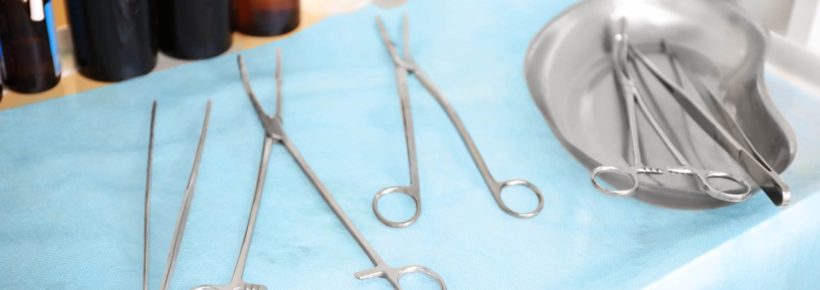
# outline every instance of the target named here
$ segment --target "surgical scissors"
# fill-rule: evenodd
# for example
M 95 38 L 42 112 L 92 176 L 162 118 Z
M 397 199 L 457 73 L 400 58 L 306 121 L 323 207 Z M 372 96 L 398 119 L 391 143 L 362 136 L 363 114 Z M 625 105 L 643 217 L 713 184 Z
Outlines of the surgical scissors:
M 376 251 L 367 241 L 336 201 L 333 196 L 309 166 L 294 144 L 288 137 L 283 129 L 281 113 L 282 109 L 282 99 L 281 86 L 277 85 L 275 114 L 273 116 L 267 115 L 253 92 L 241 54 L 237 58 L 242 83 L 265 132 L 266 144 L 275 142 L 283 145 L 317 190 L 326 203 L 376 267 L 355 273 L 354 276 L 360 280 L 380 277 L 388 280 L 394 288 L 400 290 L 399 278 L 405 274 L 414 273 L 424 274 L 434 279 L 443 290 L 447 289 L 445 282 L 437 273 L 423 266 L 413 265 L 398 267 L 389 267 Z M 281 84 L 281 60 L 277 56 L 276 67 L 276 75 L 277 83 Z
M 372 208 L 377 218 L 384 224 L 391 227 L 405 227 L 415 222 L 419 217 L 421 210 L 418 167 L 416 157 L 416 153 L 412 114 L 410 107 L 409 92 L 407 83 L 409 75 L 413 74 L 444 110 L 458 132 L 498 206 L 507 214 L 520 218 L 531 218 L 538 214 L 543 208 L 543 196 L 539 188 L 527 180 L 521 179 L 513 179 L 500 182 L 493 177 L 488 168 L 476 145 L 456 111 L 443 95 L 416 63 L 409 50 L 409 33 L 407 16 L 403 16 L 403 57 L 399 56 L 398 50 L 388 34 L 383 22 L 380 17 L 376 17 L 377 28 L 395 66 L 395 73 L 398 93 L 400 98 L 410 174 L 410 184 L 406 186 L 393 186 L 383 189 L 376 194 L 372 202 Z M 392 221 L 384 217 L 379 210 L 379 202 L 382 197 L 393 193 L 404 194 L 413 200 L 415 207 L 415 213 L 410 219 L 398 222 Z M 531 212 L 518 212 L 508 207 L 502 198 L 501 193 L 504 189 L 513 186 L 523 186 L 531 190 L 537 198 L 537 206 Z
M 630 96 L 634 101 L 627 100 L 627 110 L 633 107 L 629 120 L 633 142 L 637 143 L 636 137 L 637 133 L 637 120 L 634 110 L 635 104 L 641 110 L 653 129 L 673 156 L 681 166 L 677 167 L 666 168 L 667 172 L 694 176 L 704 192 L 713 198 L 729 202 L 739 202 L 745 200 L 750 196 L 751 188 L 745 181 L 733 175 L 724 172 L 704 170 L 693 167 L 657 121 L 654 115 L 648 107 L 644 98 L 635 84 L 634 76 L 638 75 L 636 63 L 632 63 L 632 67 L 627 66 L 630 45 L 628 36 L 625 32 L 626 21 L 622 18 L 618 33 L 614 35 L 613 51 L 614 55 L 613 61 L 616 68 L 616 78 L 622 82 L 626 81 L 626 86 L 630 91 Z M 630 188 L 632 194 L 638 187 L 637 170 L 633 168 L 625 172 L 616 166 L 615 169 L 605 170 L 593 170 L 592 181 L 598 189 L 604 191 L 612 191 L 599 185 L 596 180 L 599 175 L 604 172 L 617 173 L 630 176 L 633 183 Z M 709 180 L 722 179 L 735 184 L 742 188 L 739 193 L 725 192 L 712 185 Z M 611 192 L 617 195 L 622 195 L 617 192 Z M 633 152 L 633 154 L 640 154 L 640 152 Z M 633 149 L 638 148 L 633 145 Z

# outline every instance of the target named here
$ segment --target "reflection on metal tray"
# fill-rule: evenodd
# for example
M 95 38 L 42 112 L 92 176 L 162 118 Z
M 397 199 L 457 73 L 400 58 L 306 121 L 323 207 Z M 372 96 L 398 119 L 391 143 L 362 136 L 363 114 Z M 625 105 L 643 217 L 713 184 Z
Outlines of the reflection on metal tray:
M 615 88 L 607 44 L 607 25 L 612 17 L 626 17 L 630 24 L 628 31 L 633 44 L 653 59 L 665 72 L 672 70 L 660 52 L 660 40 L 665 40 L 678 57 L 682 66 L 716 92 L 760 153 L 777 172 L 781 172 L 791 163 L 796 151 L 795 135 L 769 99 L 762 74 L 767 35 L 729 3 L 704 1 L 646 0 L 629 1 L 597 0 L 583 2 L 569 9 L 546 26 L 534 39 L 527 54 L 525 72 L 531 94 L 554 133 L 566 148 L 585 166 L 590 169 L 600 165 L 627 165 L 628 129 L 622 102 Z M 750 184 L 756 184 L 736 162 L 699 127 L 671 97 L 662 93 L 659 82 L 648 81 L 653 101 L 672 138 L 695 167 L 723 171 L 743 177 Z M 664 175 L 657 177 L 641 177 L 641 189 L 634 197 L 650 203 L 677 208 L 710 208 L 727 205 L 699 191 L 694 179 L 672 175 Z M 639 119 L 643 160 L 649 166 L 665 167 L 678 164 L 645 120 Z

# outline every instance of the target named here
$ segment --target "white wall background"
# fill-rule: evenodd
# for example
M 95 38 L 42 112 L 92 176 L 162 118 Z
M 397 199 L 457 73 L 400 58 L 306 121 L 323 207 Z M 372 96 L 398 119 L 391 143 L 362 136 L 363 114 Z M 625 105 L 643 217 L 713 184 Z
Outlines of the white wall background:
M 820 17 L 818 17 L 819 9 L 818 0 L 728 0 L 736 3 L 749 13 L 755 19 L 769 28 L 772 32 L 780 34 L 795 43 L 806 47 L 814 53 L 820 54 Z

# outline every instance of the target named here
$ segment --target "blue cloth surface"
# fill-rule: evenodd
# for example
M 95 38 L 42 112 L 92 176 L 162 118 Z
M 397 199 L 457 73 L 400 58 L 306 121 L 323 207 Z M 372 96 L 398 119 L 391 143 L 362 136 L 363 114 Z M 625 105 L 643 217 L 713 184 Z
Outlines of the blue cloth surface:
M 329 19 L 282 41 L 244 52 L 254 87 L 268 111 L 273 112 L 275 47 L 284 49 L 284 128 L 312 167 L 376 250 L 390 265 L 423 264 L 442 274 L 451 289 L 627 289 L 643 287 L 725 289 L 772 288 L 809 289 L 819 284 L 820 222 L 812 215 L 820 209 L 820 128 L 820 99 L 775 75 L 768 75 L 771 94 L 798 135 L 799 153 L 785 175 L 796 199 L 791 207 L 777 210 L 762 193 L 741 204 L 701 212 L 660 208 L 631 199 L 617 199 L 597 193 L 589 184 L 587 171 L 568 154 L 551 133 L 529 95 L 522 71 L 525 50 L 538 29 L 573 1 L 526 1 L 414 0 L 401 9 L 387 11 L 371 8 Z M 230 279 L 250 206 L 264 133 L 241 87 L 233 55 L 225 55 L 72 96 L 0 113 L 0 289 L 137 289 L 141 286 L 142 206 L 150 104 L 155 97 L 159 102 L 155 152 L 151 228 L 151 289 L 158 289 L 177 214 L 193 157 L 206 99 L 213 99 L 214 107 L 199 178 L 171 289 L 187 289 L 200 284 L 224 284 Z M 391 289 L 384 279 L 356 280 L 353 273 L 373 266 L 284 149 L 277 145 L 273 150 L 258 221 L 244 278 L 272 289 Z M 375 219 L 370 208 L 371 197 L 383 187 L 408 183 L 402 124 L 392 65 L 376 33 L 374 15 L 383 15 L 394 37 L 398 36 L 400 17 L 405 11 L 410 17 L 410 45 L 416 59 L 456 107 L 496 178 L 528 178 L 545 192 L 545 210 L 534 219 L 520 220 L 506 215 L 496 205 L 446 115 L 416 81 L 410 82 L 419 158 L 423 211 L 418 223 L 406 229 L 386 228 Z M 435 289 L 432 280 L 413 274 L 402 280 L 407 289 Z M 532 199 L 515 191 L 508 199 L 515 208 L 526 209 Z M 384 207 L 408 216 L 407 203 L 390 199 Z

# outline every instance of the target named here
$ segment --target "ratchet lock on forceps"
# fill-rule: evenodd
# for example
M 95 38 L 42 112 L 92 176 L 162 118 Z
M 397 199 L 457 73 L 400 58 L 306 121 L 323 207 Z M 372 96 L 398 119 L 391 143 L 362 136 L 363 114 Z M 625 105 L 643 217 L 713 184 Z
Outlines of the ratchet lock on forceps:
M 639 78 L 635 63 L 628 62 L 630 44 L 628 35 L 625 31 L 627 22 L 623 19 L 617 24 L 612 23 L 609 28 L 618 30 L 613 33 L 611 40 L 612 45 L 611 58 L 613 65 L 616 83 L 620 90 L 620 94 L 624 99 L 628 126 L 629 124 L 632 165 L 627 167 L 607 166 L 599 166 L 592 171 L 591 179 L 594 186 L 603 192 L 621 196 L 628 196 L 636 192 L 639 187 L 639 174 L 652 174 L 656 175 L 669 173 L 690 175 L 696 179 L 705 193 L 716 199 L 731 202 L 743 201 L 749 197 L 751 189 L 742 179 L 724 172 L 710 171 L 693 167 L 677 146 L 672 141 L 667 132 L 660 124 L 652 111 L 647 105 L 646 100 L 637 85 Z M 637 122 L 637 108 L 641 111 L 652 128 L 661 139 L 669 151 L 681 166 L 663 169 L 645 167 L 641 161 L 641 145 Z M 596 179 L 606 174 L 618 174 L 630 177 L 631 186 L 626 189 L 609 189 L 602 186 Z M 716 179 L 723 179 L 731 182 L 743 190 L 738 194 L 720 190 L 710 182 Z
M 620 25 L 611 22 L 609 28 L 612 32 L 612 59 L 616 77 L 616 83 L 626 104 L 627 116 L 631 138 L 630 142 L 633 159 L 630 167 L 600 166 L 592 171 L 592 181 L 596 188 L 604 192 L 623 196 L 630 195 L 638 189 L 638 174 L 663 174 L 664 170 L 644 167 L 640 162 L 640 145 L 635 114 L 635 106 L 641 109 L 648 121 L 681 166 L 665 169 L 671 173 L 693 175 L 699 182 L 704 192 L 716 199 L 731 202 L 739 202 L 748 199 L 751 194 L 751 188 L 742 178 L 723 172 L 709 171 L 692 167 L 680 151 L 673 143 L 666 132 L 658 123 L 635 84 L 638 73 L 637 64 L 641 63 L 671 94 L 674 99 L 685 111 L 708 135 L 737 161 L 763 189 L 775 205 L 784 205 L 788 203 L 790 194 L 788 187 L 759 154 L 736 123 L 729 122 L 728 129 L 719 124 L 715 118 L 694 102 L 694 98 L 681 88 L 682 76 L 687 75 L 679 67 L 673 54 L 668 55 L 677 79 L 677 83 L 663 73 L 640 51 L 630 44 L 626 30 L 626 19 L 620 19 Z M 601 186 L 596 179 L 604 173 L 627 175 L 631 181 L 631 186 L 626 189 L 608 189 Z M 742 188 L 739 194 L 718 189 L 709 182 L 715 179 L 728 180 Z M 698 90 L 705 93 L 711 102 L 720 104 L 712 94 L 697 79 L 689 79 Z M 719 107 L 722 117 L 733 121 L 724 108 Z M 734 136 L 740 136 L 747 148 L 740 144 Z M 665 40 L 660 44 L 667 55 Z M 628 58 L 634 59 L 629 68 Z

